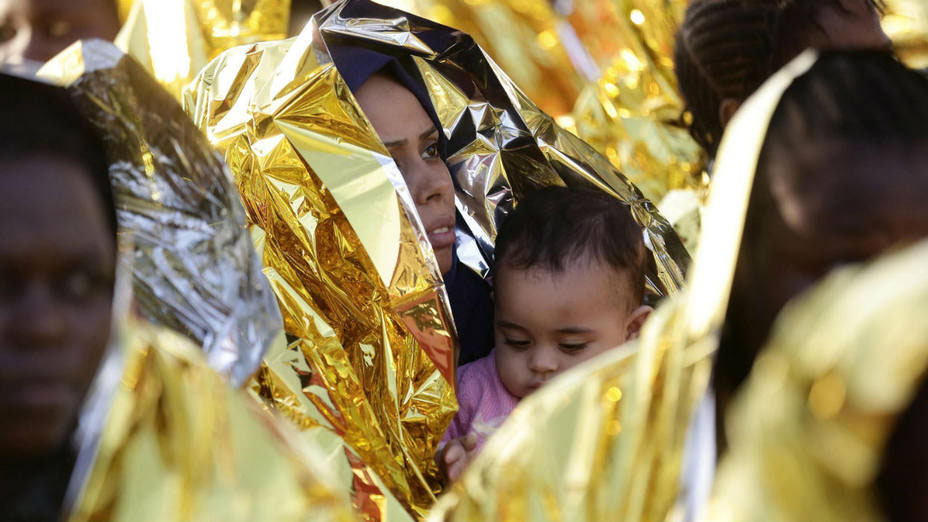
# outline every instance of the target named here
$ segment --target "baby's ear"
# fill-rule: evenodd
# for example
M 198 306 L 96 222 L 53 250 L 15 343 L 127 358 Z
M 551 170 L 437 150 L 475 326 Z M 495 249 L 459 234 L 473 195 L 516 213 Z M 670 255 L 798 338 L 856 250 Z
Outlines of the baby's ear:
M 632 311 L 627 320 L 626 327 L 626 341 L 630 341 L 638 338 L 641 329 L 648 318 L 653 311 L 652 307 L 646 305 L 642 305 Z

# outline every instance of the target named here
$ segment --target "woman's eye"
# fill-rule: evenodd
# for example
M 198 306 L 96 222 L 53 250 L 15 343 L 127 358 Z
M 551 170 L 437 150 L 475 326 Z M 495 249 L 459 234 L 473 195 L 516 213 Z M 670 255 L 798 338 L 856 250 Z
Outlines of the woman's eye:
M 433 159 L 438 157 L 438 143 L 432 143 L 423 151 L 422 155 L 423 159 Z

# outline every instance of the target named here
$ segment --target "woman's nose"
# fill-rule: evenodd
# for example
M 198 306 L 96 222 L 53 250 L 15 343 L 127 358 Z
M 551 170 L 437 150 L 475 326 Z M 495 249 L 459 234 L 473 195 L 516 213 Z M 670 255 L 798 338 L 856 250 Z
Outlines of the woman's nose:
M 453 195 L 453 184 L 448 170 L 442 165 L 438 167 L 429 164 L 423 160 L 420 164 L 416 165 L 416 171 L 414 177 L 414 186 L 411 188 L 416 201 L 420 204 L 430 203 L 446 199 L 450 201 Z

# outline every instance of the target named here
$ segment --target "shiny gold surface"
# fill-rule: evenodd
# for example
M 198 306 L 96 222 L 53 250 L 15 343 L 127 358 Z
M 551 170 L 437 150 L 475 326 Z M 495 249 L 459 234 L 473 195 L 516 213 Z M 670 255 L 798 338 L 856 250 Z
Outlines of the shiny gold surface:
M 571 370 L 526 399 L 490 440 L 456 485 L 439 502 L 429 520 L 465 521 L 492 520 L 660 521 L 683 515 L 675 509 L 680 492 L 685 436 L 694 407 L 705 394 L 739 250 L 741 233 L 758 157 L 768 122 L 783 90 L 816 60 L 812 52 L 803 55 L 776 76 L 732 121 L 721 146 L 715 177 L 704 217 L 704 233 L 685 290 L 663 304 L 645 326 L 640 340 L 616 349 Z
M 644 229 L 646 246 L 654 253 L 656 269 L 648 277 L 652 290 L 659 295 L 671 295 L 682 285 L 689 257 L 676 234 L 650 201 L 605 158 L 573 134 L 565 130 L 530 100 L 469 36 L 397 10 L 386 10 L 366 1 L 340 2 L 317 16 L 320 48 L 350 45 L 397 57 L 400 64 L 422 80 L 449 142 L 448 163 L 457 186 L 456 205 L 470 234 L 459 234 L 458 254 L 463 263 L 485 276 L 492 265 L 492 254 L 498 223 L 506 217 L 520 198 L 537 188 L 550 185 L 582 185 L 601 189 L 630 205 L 634 216 Z
M 163 85 L 179 99 L 182 90 L 210 60 L 221 52 L 237 45 L 285 38 L 289 21 L 290 0 L 118 0 L 117 3 L 124 25 L 114 41 L 120 48 L 134 57 Z
M 690 189 L 703 197 L 707 182 L 704 154 L 679 121 L 684 108 L 677 90 L 672 60 L 675 32 L 686 6 L 685 0 L 591 0 L 579 2 L 550 2 L 546 0 L 477 2 L 460 0 L 388 0 L 383 2 L 469 33 L 486 52 L 537 105 L 611 161 L 651 200 L 657 202 L 671 189 Z
M 884 30 L 892 39 L 897 53 L 904 62 L 911 67 L 922 69 L 928 67 L 928 4 L 922 0 L 887 0 L 887 8 L 882 23 Z
M 874 481 L 878 472 L 883 450 L 898 416 L 904 411 L 921 384 L 928 369 L 928 327 L 923 319 L 928 309 L 928 273 L 923 269 L 928 258 L 928 244 L 922 243 L 866 265 L 837 271 L 781 313 L 768 343 L 728 415 L 729 451 L 720 466 L 715 496 L 704 520 L 723 522 L 749 520 L 772 522 L 802 520 L 878 521 L 887 519 L 875 501 Z
M 684 105 L 677 89 L 672 60 L 676 28 L 682 20 L 686 2 L 681 0 L 611 0 L 578 4 L 574 18 L 583 18 L 583 27 L 588 27 L 588 45 L 612 50 L 596 81 L 586 86 L 579 95 L 569 119 L 576 134 L 606 156 L 640 188 L 646 197 L 658 202 L 669 190 L 688 189 L 703 195 L 708 183 L 705 173 L 706 158 L 700 147 L 693 141 L 681 120 Z M 597 26 L 596 20 L 607 15 L 610 22 Z
M 453 335 L 436 266 L 401 176 L 340 77 L 329 51 L 340 45 L 355 45 L 394 56 L 425 85 L 447 137 L 453 138 L 449 161 L 458 185 L 457 206 L 476 242 L 459 248 L 460 259 L 484 274 L 490 265 L 497 224 L 517 200 L 536 187 L 554 184 L 582 184 L 595 186 L 630 204 L 642 226 L 658 268 L 649 278 L 656 293 L 673 294 L 681 283 L 689 257 L 665 220 L 612 165 L 538 109 L 468 37 L 398 11 L 386 10 L 363 0 L 334 4 L 296 39 L 238 48 L 223 54 L 203 70 L 185 97 L 187 111 L 225 155 L 235 175 L 264 264 L 283 309 L 288 333 L 298 339 L 269 355 L 252 389 L 304 428 L 320 426 L 341 435 L 363 464 L 357 480 L 376 478 L 412 513 L 423 517 L 440 487 L 431 457 L 455 407 L 452 391 Z M 377 484 L 367 482 L 358 491 L 377 490 Z M 381 516 L 369 501 L 368 518 Z
M 453 325 L 437 264 L 400 174 L 332 64 L 320 64 L 316 57 L 311 30 L 295 39 L 236 48 L 219 56 L 203 70 L 186 95 L 187 108 L 195 121 L 224 154 L 232 168 L 267 275 L 278 298 L 288 334 L 296 340 L 269 353 L 251 388 L 272 408 L 286 415 L 313 439 L 320 428 L 342 437 L 355 467 L 355 504 L 371 520 L 386 519 L 394 503 L 391 492 L 411 514 L 424 514 L 441 486 L 432 456 L 457 407 L 452 387 L 456 345 Z
M 207 366 L 200 351 L 180 335 L 136 320 L 123 325 L 121 353 L 125 366 L 115 368 L 115 374 L 100 374 L 112 381 L 98 440 L 88 442 L 80 452 L 74 500 L 66 519 L 72 522 L 99 520 L 124 521 L 177 521 L 202 520 L 244 521 L 259 520 L 298 521 L 357 521 L 347 494 L 334 470 L 345 455 L 324 453 L 299 438 L 289 425 L 274 420 L 250 397 L 232 388 Z M 82 462 L 90 463 L 86 470 L 79 468 Z

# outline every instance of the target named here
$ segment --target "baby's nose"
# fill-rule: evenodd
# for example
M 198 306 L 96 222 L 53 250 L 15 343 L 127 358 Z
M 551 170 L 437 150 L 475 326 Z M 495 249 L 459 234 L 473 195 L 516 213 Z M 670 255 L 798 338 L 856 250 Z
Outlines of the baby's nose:
M 559 367 L 556 354 L 551 350 L 544 347 L 537 347 L 533 352 L 529 358 L 529 369 L 535 373 L 548 374 L 555 372 Z

